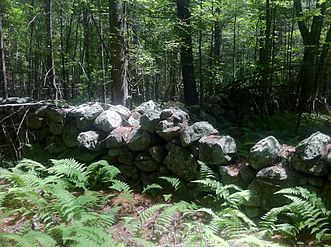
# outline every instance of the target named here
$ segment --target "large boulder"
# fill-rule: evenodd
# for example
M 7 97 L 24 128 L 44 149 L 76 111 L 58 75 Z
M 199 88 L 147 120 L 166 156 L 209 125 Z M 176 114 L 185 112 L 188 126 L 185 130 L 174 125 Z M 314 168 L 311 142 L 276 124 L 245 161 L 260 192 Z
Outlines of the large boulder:
M 89 150 L 94 150 L 99 151 L 101 148 L 102 150 L 102 144 L 99 142 L 102 140 L 102 136 L 99 132 L 95 131 L 85 131 L 87 132 L 83 132 L 78 135 L 77 140 L 80 146 L 84 147 Z
M 250 152 L 250 158 L 251 160 L 250 165 L 255 169 L 259 170 L 265 167 L 271 166 L 276 162 L 279 160 L 280 154 L 281 146 L 277 139 L 273 136 L 269 136 L 257 142 L 251 149 Z
M 160 121 L 160 112 L 156 110 L 147 110 L 149 111 L 145 111 L 143 115 L 141 116 L 140 121 L 140 125 L 142 129 L 147 131 L 151 133 L 153 133 L 155 132 L 155 128 Z
M 291 159 L 293 167 L 298 171 L 316 176 L 322 176 L 327 175 L 328 171 L 329 171 L 329 167 L 327 163 L 328 149 L 328 145 L 331 144 L 331 137 L 320 132 L 316 132 L 306 139 L 302 141 L 297 145 L 295 153 Z
M 158 163 L 162 163 L 163 160 L 167 153 L 163 146 L 154 146 L 148 149 L 149 153 L 154 160 Z
M 83 117 L 79 117 L 75 119 L 76 124 L 77 128 L 81 131 L 85 131 L 90 130 L 93 125 L 93 120 L 88 120 Z
M 207 122 L 201 121 L 203 122 L 197 122 L 190 126 L 184 129 L 180 136 L 180 140 L 182 145 L 185 147 L 190 145 L 194 142 L 199 140 L 201 137 L 205 136 L 214 135 L 218 134 L 218 131 L 211 125 Z
M 184 111 L 180 109 L 176 108 L 163 109 L 160 115 L 161 120 L 167 120 L 171 122 L 175 125 L 184 124 L 188 124 L 189 119 L 189 115 Z
M 96 119 L 103 111 L 103 109 L 100 103 L 96 103 L 90 104 L 86 103 L 88 104 L 83 104 L 77 107 L 74 107 L 68 114 L 69 116 L 76 117 L 82 117 L 86 120 L 91 120 L 89 121 Z
M 135 128 L 133 129 L 132 129 L 128 137 L 127 146 L 130 150 L 135 151 L 146 151 L 151 147 L 155 145 L 158 141 L 155 136 L 144 130 Z
M 168 154 L 165 158 L 164 160 L 164 164 L 176 175 L 184 180 L 188 182 L 199 178 L 199 165 L 197 161 L 193 155 L 187 150 L 184 148 L 180 146 L 175 145 L 171 145 L 169 149 L 169 153 Z
M 44 109 L 47 120 L 48 123 L 56 122 L 57 123 L 63 123 L 65 121 L 66 117 L 66 111 L 64 109 L 60 108 L 59 108 L 48 107 Z
M 297 172 L 292 170 L 288 165 L 279 164 L 261 169 L 256 175 L 256 177 L 248 187 L 250 191 L 251 195 L 249 200 L 244 205 L 255 207 L 262 207 L 267 210 L 269 210 L 274 207 L 280 206 L 286 203 L 285 197 L 281 195 L 273 194 L 276 192 L 284 188 L 296 186 L 300 186 L 303 176 Z
M 132 130 L 132 127 L 125 127 L 121 126 L 111 131 L 106 140 L 106 147 L 109 148 L 116 148 L 124 146 L 125 143 L 127 142 Z
M 122 118 L 121 117 L 117 112 L 111 110 L 107 110 L 103 112 L 95 119 L 94 124 L 95 128 L 102 130 L 106 132 L 109 132 L 116 128 L 121 126 L 122 122 Z
M 216 165 L 225 164 L 232 160 L 236 155 L 237 150 L 236 149 L 236 144 L 233 138 L 229 136 L 223 136 L 211 135 L 209 136 L 205 136 L 200 139 L 198 147 L 199 151 L 199 159 L 208 165 Z
M 128 119 L 130 117 L 131 113 L 131 111 L 126 107 L 122 105 L 109 105 L 107 110 L 114 111 L 118 113 L 123 119 Z
M 248 165 L 243 163 L 239 163 L 237 164 L 233 164 L 225 166 L 219 166 L 219 170 L 222 184 L 233 184 L 238 186 L 245 189 L 248 184 L 242 179 L 241 174 L 241 170 L 244 170 L 242 169 Z

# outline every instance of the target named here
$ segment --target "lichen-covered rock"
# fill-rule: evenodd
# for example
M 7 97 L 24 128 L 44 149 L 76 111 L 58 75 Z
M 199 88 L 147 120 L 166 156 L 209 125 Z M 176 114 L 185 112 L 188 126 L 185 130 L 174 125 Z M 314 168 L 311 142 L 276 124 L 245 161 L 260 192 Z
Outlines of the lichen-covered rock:
M 49 127 L 50 132 L 54 135 L 61 135 L 64 131 L 64 123 L 62 122 L 51 122 L 50 125 L 50 129 Z
M 205 121 L 201 122 L 197 122 L 190 126 L 184 129 L 180 136 L 180 139 L 181 143 L 184 147 L 188 146 L 194 142 L 199 140 L 201 137 L 210 135 L 214 135 L 218 134 L 218 131 L 211 125 L 207 122 L 203 122 Z
M 66 146 L 70 148 L 76 147 L 78 144 L 77 138 L 79 134 L 79 131 L 74 124 L 71 123 L 66 126 L 63 135 L 63 141 Z
M 236 149 L 236 144 L 233 138 L 229 136 L 223 136 L 211 135 L 202 137 L 199 141 L 199 159 L 205 163 L 209 165 L 216 165 L 225 164 L 232 160 L 236 155 L 237 150 Z
M 32 114 L 30 114 L 27 116 L 26 123 L 27 128 L 32 129 L 41 129 L 43 125 L 43 118 L 36 116 L 38 115 Z
M 141 116 L 140 121 L 140 125 L 142 129 L 147 131 L 151 133 L 153 133 L 155 132 L 155 128 L 160 121 L 160 112 L 156 110 L 147 110 L 149 111 L 145 111 L 143 115 Z
M 83 117 L 79 117 L 75 119 L 76 124 L 77 128 L 81 131 L 86 131 L 91 129 L 93 125 L 94 120 L 88 120 Z
M 125 143 L 127 142 L 131 132 L 132 128 L 133 127 L 125 127 L 121 126 L 111 131 L 106 140 L 106 147 L 109 148 L 116 148 L 124 146 Z
M 162 163 L 163 160 L 167 153 L 163 146 L 154 146 L 148 149 L 149 153 L 154 160 L 158 163 Z
M 283 188 L 297 186 L 300 182 L 301 175 L 297 172 L 291 169 L 287 166 L 282 164 L 278 164 L 273 166 L 272 166 L 261 169 L 257 174 L 256 177 L 248 187 L 250 191 L 251 195 L 249 200 L 244 204 L 248 206 L 258 207 L 262 207 L 267 210 L 271 209 L 271 208 L 283 205 L 287 202 L 285 197 L 281 195 L 273 194 Z
M 77 107 L 74 107 L 68 114 L 69 116 L 76 117 L 82 117 L 86 120 L 88 120 L 90 121 L 95 119 L 104 111 L 100 103 L 96 103 L 92 104 L 83 104 Z
M 57 154 L 63 152 L 66 148 L 65 144 L 64 146 L 62 140 L 59 136 L 50 136 L 46 138 L 45 149 L 47 151 L 52 154 Z
M 309 137 L 298 144 L 296 148 L 296 151 L 291 160 L 294 168 L 298 171 L 316 176 L 323 176 L 328 174 L 329 168 L 328 163 L 327 165 L 328 146 L 331 142 L 331 137 L 320 132 L 316 132 Z
M 134 161 L 135 164 L 138 169 L 145 172 L 149 172 L 158 171 L 161 165 L 154 161 L 150 155 L 146 153 L 139 153 L 136 157 Z
M 119 160 L 117 161 L 126 165 L 129 165 L 134 166 L 134 160 L 136 156 L 136 153 L 126 150 L 122 150 L 125 152 L 116 158 Z
M 157 145 L 157 140 L 155 136 L 144 130 L 140 129 L 134 129 L 136 128 L 132 129 L 129 136 L 128 137 L 127 146 L 130 150 L 135 151 L 144 151 L 149 149 L 150 147 L 155 145 L 156 143 Z
M 155 108 L 155 103 L 151 100 L 146 102 L 145 102 L 138 106 L 135 110 L 136 111 L 140 113 L 140 114 L 144 114 L 146 111 L 150 110 L 154 110 Z
M 272 136 L 269 136 L 257 142 L 251 149 L 250 152 L 250 158 L 251 160 L 250 165 L 255 169 L 259 170 L 265 167 L 271 166 L 276 162 L 279 160 L 281 146 L 276 138 Z
M 108 153 L 109 157 L 114 158 L 116 158 L 124 154 L 124 152 L 122 148 L 120 147 L 116 148 L 113 148 L 108 151 Z
M 77 140 L 80 146 L 84 147 L 89 150 L 99 150 L 103 147 L 102 146 L 100 142 L 102 138 L 100 133 L 95 131 L 85 131 L 87 132 L 83 132 L 78 135 Z
M 168 154 L 164 160 L 164 164 L 176 175 L 186 181 L 191 181 L 197 179 L 199 176 L 199 165 L 197 161 L 193 155 L 187 150 L 182 147 L 175 145 L 171 145 L 169 149 L 169 153 Z
M 139 128 L 140 126 L 140 120 L 138 120 L 132 116 L 130 116 L 127 120 L 127 125 L 132 127 L 136 127 Z
M 107 110 L 103 112 L 95 119 L 94 124 L 95 128 L 102 130 L 106 132 L 109 132 L 116 128 L 120 127 L 122 123 L 122 119 L 120 115 L 116 112 L 111 110 Z
M 62 123 L 65 122 L 66 115 L 66 111 L 65 110 L 61 108 L 56 108 L 48 107 L 46 108 L 45 109 L 45 113 L 48 123 L 54 122 L 58 123 Z

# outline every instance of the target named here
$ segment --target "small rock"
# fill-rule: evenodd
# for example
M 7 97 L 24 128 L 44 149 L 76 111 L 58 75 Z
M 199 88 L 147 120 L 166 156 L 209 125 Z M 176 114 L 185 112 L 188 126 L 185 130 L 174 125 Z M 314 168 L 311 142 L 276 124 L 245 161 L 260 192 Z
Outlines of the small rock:
M 238 186 L 242 188 L 244 188 L 247 186 L 243 181 L 240 174 L 240 170 L 246 165 L 244 164 L 230 164 L 232 165 L 224 166 L 219 166 L 219 171 L 221 176 L 221 180 L 222 184 L 233 184 Z
M 121 117 L 117 112 L 111 110 L 107 110 L 103 112 L 95 119 L 94 124 L 95 128 L 102 130 L 109 133 L 111 131 L 116 128 L 121 126 L 122 122 L 122 118 Z
M 134 166 L 130 165 L 126 165 L 120 164 L 118 167 L 121 172 L 121 176 L 122 174 L 126 179 L 131 178 L 137 175 L 138 173 L 139 175 L 139 170 Z
M 65 110 L 61 109 L 62 108 L 57 108 L 47 107 L 45 110 L 45 114 L 47 119 L 49 123 L 55 122 L 56 123 L 63 123 L 65 122 L 66 114 Z
M 233 138 L 229 136 L 223 136 L 211 135 L 202 137 L 199 141 L 199 159 L 208 165 L 216 165 L 225 164 L 232 160 L 236 155 L 236 144 Z
M 110 107 L 106 110 L 114 111 L 118 113 L 123 119 L 128 119 L 130 117 L 131 113 L 131 111 L 126 107 L 122 105 L 110 105 Z
M 157 141 L 155 137 L 156 136 L 154 136 L 148 132 L 141 129 L 132 129 L 128 138 L 127 145 L 128 148 L 133 151 L 147 151 L 150 147 L 155 145 L 156 143 L 157 145 Z
M 269 136 L 261 140 L 252 147 L 250 151 L 251 160 L 250 165 L 255 169 L 259 170 L 265 167 L 271 166 L 276 162 L 278 161 L 280 154 L 279 156 L 281 146 L 276 138 L 272 136 Z
M 98 103 L 95 103 L 91 105 L 89 104 L 83 104 L 79 106 L 74 108 L 68 113 L 70 115 L 68 116 L 78 117 L 82 117 L 86 120 L 91 121 L 97 118 L 103 111 L 103 110 L 102 106 Z
M 123 154 L 117 157 L 119 162 L 125 164 L 125 165 L 129 165 L 134 166 L 134 160 L 136 156 L 136 154 L 134 153 L 129 151 L 125 151 L 124 153 L 123 151 Z
M 189 116 L 187 113 L 180 109 L 176 108 L 168 108 L 170 109 L 165 109 L 161 112 L 160 116 L 161 120 L 167 120 L 173 123 L 175 126 L 180 124 L 185 123 L 187 124 L 189 120 Z
M 124 154 L 124 152 L 122 148 L 118 147 L 119 148 L 113 148 L 108 151 L 108 155 L 112 158 L 116 158 Z
M 218 134 L 218 131 L 211 125 L 207 122 L 197 122 L 192 125 L 184 129 L 185 130 L 181 133 L 180 138 L 181 143 L 184 147 L 188 146 L 194 142 L 200 139 L 201 137 L 206 136 Z

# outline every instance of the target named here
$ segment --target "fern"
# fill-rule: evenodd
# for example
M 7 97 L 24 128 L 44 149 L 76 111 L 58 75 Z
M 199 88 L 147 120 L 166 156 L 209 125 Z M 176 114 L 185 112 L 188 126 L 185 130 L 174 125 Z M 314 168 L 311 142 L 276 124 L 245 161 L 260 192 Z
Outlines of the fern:
M 181 182 L 179 178 L 169 177 L 168 177 L 163 176 L 159 178 L 162 179 L 168 182 L 172 187 L 175 191 L 178 191 L 179 187 L 180 189 L 181 183 Z
M 162 186 L 161 186 L 157 184 L 153 183 L 154 184 L 150 184 L 145 187 L 144 188 L 142 192 L 142 193 L 146 193 L 150 191 L 160 190 L 163 189 Z
M 288 188 L 280 190 L 275 194 L 281 194 L 292 201 L 292 202 L 286 205 L 272 209 L 262 217 L 261 226 L 263 229 L 270 233 L 277 232 L 295 237 L 306 230 L 308 229 L 317 242 L 331 239 L 330 228 L 330 223 L 328 219 L 331 213 L 326 208 L 321 199 L 313 192 L 311 192 L 304 188 L 300 187 L 296 187 L 294 188 Z M 289 223 L 279 223 L 279 216 L 284 216 L 289 219 Z
M 50 236 L 46 234 L 40 232 L 34 231 L 29 231 L 29 232 L 23 235 L 13 234 L 2 234 L 2 238 L 9 240 L 11 240 L 15 242 L 15 247 L 54 247 L 58 246 L 55 240 Z

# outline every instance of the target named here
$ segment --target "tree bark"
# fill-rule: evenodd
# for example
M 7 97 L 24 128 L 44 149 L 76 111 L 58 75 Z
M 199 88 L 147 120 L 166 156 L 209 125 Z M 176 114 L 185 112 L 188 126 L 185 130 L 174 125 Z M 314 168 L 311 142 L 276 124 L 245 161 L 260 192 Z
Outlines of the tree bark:
M 189 0 L 177 0 L 177 16 L 179 19 L 179 36 L 181 40 L 181 47 L 180 51 L 181 57 L 181 64 L 182 76 L 184 88 L 184 101 L 186 105 L 194 105 L 199 103 L 194 70 L 193 60 L 192 41 L 190 21 Z
M 46 24 L 47 32 L 47 44 L 46 42 L 47 48 L 47 68 L 46 79 L 48 90 L 47 96 L 49 96 L 52 98 L 58 99 L 58 91 L 56 87 L 56 81 L 55 64 L 54 57 L 53 36 L 52 15 L 52 0 L 46 0 L 45 7 Z
M 112 89 L 111 93 L 112 99 L 111 98 L 113 104 L 117 104 L 128 105 L 128 77 L 127 73 L 128 69 L 128 63 L 126 57 L 125 33 L 126 33 L 125 13 L 126 13 L 125 3 L 121 0 L 109 0 L 109 10 L 110 32 L 111 59 L 111 80 L 112 84 L 111 85 Z
M 8 99 L 8 89 L 6 72 L 5 59 L 4 45 L 3 36 L 3 30 L 2 19 L 0 19 L 0 71 L 0 78 L 2 93 L 2 97 L 6 99 L 7 97 Z

